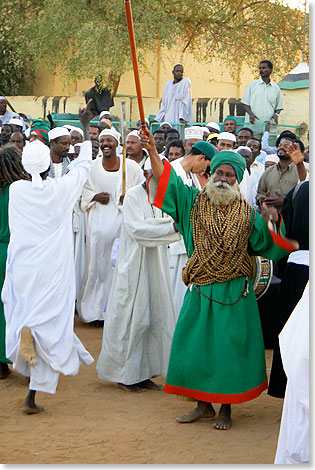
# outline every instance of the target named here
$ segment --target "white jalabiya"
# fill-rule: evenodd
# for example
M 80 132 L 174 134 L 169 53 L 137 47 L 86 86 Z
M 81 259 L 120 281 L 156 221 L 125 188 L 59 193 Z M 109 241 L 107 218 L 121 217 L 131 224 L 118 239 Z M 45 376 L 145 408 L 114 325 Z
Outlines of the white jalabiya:
M 276 455 L 275 460 L 275 464 L 300 464 L 309 462 L 309 332 L 309 283 L 307 283 L 302 297 L 286 323 L 279 336 L 280 348 L 284 370 L 287 376 L 287 385 L 285 394 L 281 424 Z
M 86 234 L 86 220 L 87 216 L 86 212 L 82 212 L 80 205 L 81 201 L 81 197 L 76 201 L 73 212 L 72 221 L 74 240 L 74 250 L 75 270 L 76 292 L 76 299 L 77 299 L 81 290 L 84 274 L 85 267 L 86 249 L 86 244 L 85 240 Z
M 187 288 L 182 279 L 182 271 L 187 262 L 188 258 L 183 239 L 181 238 L 178 242 L 174 243 L 170 247 L 170 264 L 172 285 L 176 312 L 176 318 L 178 318 Z M 172 162 L 172 166 L 176 172 L 181 178 L 186 185 L 195 187 L 200 190 L 201 186 L 199 181 L 196 175 L 190 173 L 187 175 L 181 163 L 183 161 L 184 157 Z
M 191 83 L 189 78 L 185 77 L 177 83 L 174 84 L 172 80 L 166 82 L 163 92 L 161 108 L 155 118 L 158 122 L 167 121 L 172 123 L 179 122 L 179 119 L 183 119 L 191 123 L 193 119 L 191 92 Z
M 250 175 L 246 167 L 243 178 L 240 184 L 240 191 L 243 196 L 249 203 L 252 207 L 256 208 L 256 197 L 258 186 L 259 181 L 261 177 L 265 170 L 264 165 L 258 161 L 254 160 L 250 167 Z
M 114 241 L 120 236 L 122 217 L 122 207 L 119 203 L 119 199 L 122 192 L 122 157 L 120 157 L 120 169 L 116 171 L 106 171 L 103 166 L 101 157 L 92 162 L 90 175 L 83 189 L 81 204 L 81 210 L 87 212 L 86 241 L 86 253 L 85 272 L 81 291 L 77 303 L 77 311 L 84 322 L 91 322 L 97 320 L 104 320 L 104 312 L 108 298 L 113 276 L 111 261 L 111 253 Z M 144 181 L 143 173 L 139 165 L 134 161 L 126 159 L 126 190 Z M 107 205 L 92 201 L 95 195 L 102 192 L 110 193 L 110 199 Z
M 119 252 L 105 318 L 102 347 L 96 368 L 101 379 L 131 385 L 155 376 L 166 376 L 172 338 L 176 321 L 170 278 L 167 249 L 167 245 L 179 239 L 179 235 L 174 230 L 173 220 L 149 204 L 147 193 L 141 184 L 128 191 L 125 198 Z
M 22 374 L 31 377 L 30 388 L 54 394 L 57 383 L 56 373 L 67 375 L 77 375 L 81 363 L 91 364 L 93 360 L 73 331 L 75 296 L 75 278 L 73 248 L 72 213 L 76 201 L 80 195 L 89 173 L 91 161 L 91 142 L 84 142 L 79 157 L 72 163 L 70 172 L 62 178 L 56 179 L 47 178 L 43 183 L 42 191 L 34 190 L 31 182 L 23 180 L 15 182 L 10 186 L 9 209 L 9 221 L 11 236 L 8 248 L 6 275 L 2 293 L 6 323 L 6 347 L 7 355 L 13 362 L 13 367 Z M 20 334 L 24 326 L 29 327 L 35 342 L 38 364 L 32 368 L 19 356 Z

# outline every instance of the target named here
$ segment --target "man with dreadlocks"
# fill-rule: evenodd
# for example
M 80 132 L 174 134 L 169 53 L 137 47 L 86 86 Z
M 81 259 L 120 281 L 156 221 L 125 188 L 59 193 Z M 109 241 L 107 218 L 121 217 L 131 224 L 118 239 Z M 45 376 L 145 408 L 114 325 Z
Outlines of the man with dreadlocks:
M 267 388 L 267 383 L 264 346 L 258 310 L 254 291 L 251 282 L 253 271 L 253 255 L 260 255 L 270 259 L 277 259 L 296 249 L 296 245 L 283 237 L 280 217 L 276 209 L 264 205 L 262 217 L 240 195 L 239 186 L 246 166 L 244 158 L 232 151 L 222 151 L 215 155 L 210 161 L 211 178 L 202 191 L 185 185 L 166 160 L 164 167 L 157 153 L 152 135 L 148 131 L 142 132 L 142 144 L 149 150 L 154 178 L 149 185 L 150 200 L 154 200 L 154 205 L 171 215 L 184 240 L 189 260 L 183 270 L 183 281 L 188 287 L 174 334 L 165 388 L 165 392 L 188 397 L 198 402 L 197 407 L 189 414 L 176 418 L 179 423 L 192 422 L 203 417 L 212 418 L 216 413 L 211 403 L 218 403 L 222 405 L 214 428 L 226 430 L 231 427 L 231 404 L 241 403 L 256 398 Z
M 9 189 L 10 185 L 15 181 L 22 180 L 29 180 L 29 176 L 24 169 L 21 162 L 21 153 L 14 147 L 8 146 L 0 150 L 0 290 L 1 292 L 4 282 L 6 265 L 7 251 L 10 235 L 8 217 Z M 5 379 L 10 372 L 8 365 L 11 361 L 6 357 L 5 336 L 5 319 L 4 315 L 3 304 L 0 299 L 0 379 Z
M 73 208 L 82 191 L 83 186 L 89 174 L 92 157 L 91 143 L 87 141 L 82 143 L 79 157 L 69 165 L 69 171 L 65 176 L 58 178 L 47 178 L 50 164 L 50 153 L 48 147 L 38 140 L 28 145 L 22 154 L 22 164 L 33 181 L 17 181 L 11 185 L 9 195 L 9 222 L 11 235 L 9 244 L 5 280 L 2 293 L 6 323 L 6 341 L 7 357 L 13 361 L 13 368 L 23 375 L 30 377 L 29 391 L 22 411 L 27 414 L 39 413 L 42 409 L 35 402 L 36 391 L 55 394 L 60 374 L 68 375 L 77 375 L 81 363 L 91 364 L 93 359 L 73 331 L 75 296 L 75 275 L 73 249 L 72 216 Z M 91 115 L 88 110 L 90 101 L 85 110 L 79 111 L 79 116 L 83 127 L 85 139 L 89 140 L 88 126 Z

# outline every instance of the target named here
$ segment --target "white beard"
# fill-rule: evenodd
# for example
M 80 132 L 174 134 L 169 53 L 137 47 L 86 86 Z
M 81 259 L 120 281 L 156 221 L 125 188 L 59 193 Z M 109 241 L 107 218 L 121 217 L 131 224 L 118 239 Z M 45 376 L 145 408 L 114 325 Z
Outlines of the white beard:
M 214 182 L 214 175 L 212 175 L 207 183 L 204 188 L 204 190 L 212 203 L 216 205 L 231 205 L 236 200 L 240 200 L 241 196 L 240 190 L 238 182 L 237 182 L 232 186 L 224 182 Z

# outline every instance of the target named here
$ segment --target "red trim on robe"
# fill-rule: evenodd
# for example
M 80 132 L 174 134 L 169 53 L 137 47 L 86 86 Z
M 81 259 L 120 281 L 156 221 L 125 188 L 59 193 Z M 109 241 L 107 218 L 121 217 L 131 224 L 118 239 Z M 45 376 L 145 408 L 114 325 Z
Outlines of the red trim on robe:
M 280 225 L 279 223 L 280 229 L 280 235 L 271 230 L 267 224 L 269 231 L 272 237 L 275 244 L 279 247 L 289 252 L 292 252 L 297 250 L 298 248 L 291 243 L 289 239 L 283 236 L 281 232 L 281 227 L 283 224 L 283 219 L 281 214 L 279 214 L 280 216 Z
M 173 386 L 166 383 L 164 388 L 164 392 L 177 395 L 185 396 L 201 401 L 213 403 L 228 404 L 237 404 L 252 400 L 258 397 L 262 392 L 268 388 L 268 380 L 263 383 L 255 388 L 243 393 L 235 394 L 220 394 L 204 392 L 190 389 L 182 387 Z
M 165 195 L 168 184 L 171 171 L 172 167 L 170 163 L 165 159 L 164 162 L 164 169 L 161 177 L 159 181 L 157 189 L 157 193 L 154 200 L 153 205 L 158 208 L 161 209 L 163 205 Z

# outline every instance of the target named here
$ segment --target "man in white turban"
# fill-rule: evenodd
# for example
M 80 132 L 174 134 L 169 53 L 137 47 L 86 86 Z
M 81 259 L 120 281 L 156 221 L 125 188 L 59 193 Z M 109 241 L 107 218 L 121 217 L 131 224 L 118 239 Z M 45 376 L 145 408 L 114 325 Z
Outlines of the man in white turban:
M 96 327 L 103 324 L 105 311 L 113 275 L 111 263 L 111 253 L 115 239 L 119 237 L 122 219 L 122 156 L 117 154 L 119 139 L 118 133 L 113 129 L 103 129 L 100 135 L 100 147 L 103 157 L 97 159 L 92 162 L 90 175 L 83 189 L 81 204 L 81 210 L 87 213 L 85 271 L 81 291 L 77 301 L 77 310 L 83 321 L 89 323 L 93 322 Z M 144 181 L 143 173 L 138 163 L 130 159 L 126 159 L 126 190 Z
M 50 149 L 51 159 L 49 177 L 54 178 L 58 178 L 66 174 L 68 167 L 70 163 L 70 159 L 68 155 L 70 148 L 70 134 L 67 128 L 63 127 L 56 127 L 48 132 L 48 135 L 50 143 Z
M 35 404 L 36 391 L 54 394 L 58 383 L 59 374 L 70 375 L 77 374 L 81 363 L 91 364 L 93 360 L 73 331 L 75 294 L 75 278 L 73 248 L 72 219 L 73 207 L 81 192 L 89 173 L 92 154 L 88 126 L 91 115 L 88 104 L 86 109 L 78 112 L 84 128 L 85 141 L 82 145 L 80 155 L 69 167 L 69 172 L 65 177 L 56 179 L 47 178 L 50 164 L 50 156 L 48 148 L 39 139 L 29 144 L 23 152 L 22 163 L 25 169 L 31 176 L 31 181 L 17 181 L 10 186 L 9 210 L 9 223 L 11 236 L 8 251 L 5 281 L 2 292 L 2 296 L 6 321 L 6 350 L 9 359 L 13 361 L 13 368 L 23 375 L 30 377 L 29 392 L 26 398 L 23 410 L 26 414 L 38 413 L 43 409 Z

